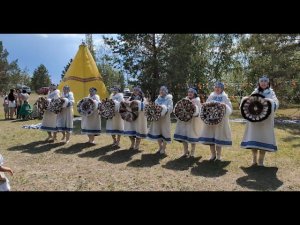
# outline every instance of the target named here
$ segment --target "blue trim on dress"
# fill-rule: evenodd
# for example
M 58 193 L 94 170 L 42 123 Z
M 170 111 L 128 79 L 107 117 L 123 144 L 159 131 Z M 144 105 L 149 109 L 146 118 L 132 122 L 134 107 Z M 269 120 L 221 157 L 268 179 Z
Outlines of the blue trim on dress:
M 171 138 L 166 138 L 162 135 L 156 135 L 148 134 L 147 137 L 151 139 L 158 140 L 162 139 L 166 141 L 167 142 L 171 142 Z
M 210 144 L 225 145 L 230 146 L 232 145 L 232 141 L 228 141 L 220 140 L 214 138 L 200 137 L 199 140 L 199 142 L 204 142 L 206 144 Z
M 55 127 L 56 128 L 50 127 L 41 126 L 40 128 L 41 130 L 50 131 L 57 131 L 57 128 Z
M 109 134 L 118 134 L 122 135 L 124 132 L 125 131 L 119 130 L 106 130 L 106 133 Z
M 135 131 L 125 131 L 124 130 L 123 135 L 131 136 L 135 136 L 141 138 L 146 138 L 147 136 L 147 134 L 142 134 Z
M 73 131 L 73 128 L 61 127 L 57 127 L 57 130 L 60 131 Z
M 277 146 L 274 146 L 274 145 L 261 142 L 253 141 L 246 141 L 248 142 L 243 142 L 241 143 L 241 147 L 249 148 L 253 148 L 257 147 L 259 149 L 261 147 L 265 148 L 266 149 L 274 150 L 275 151 L 277 150 Z
M 81 133 L 101 133 L 101 130 L 93 130 L 81 129 Z
M 179 141 L 183 141 L 192 142 L 194 143 L 199 142 L 199 138 L 191 138 L 189 137 L 176 134 L 174 134 L 174 140 Z

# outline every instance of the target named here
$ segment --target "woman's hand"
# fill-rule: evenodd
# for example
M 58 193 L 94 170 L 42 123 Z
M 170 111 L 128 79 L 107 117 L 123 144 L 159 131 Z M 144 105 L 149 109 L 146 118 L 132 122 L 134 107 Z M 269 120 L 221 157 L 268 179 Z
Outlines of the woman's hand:
M 9 168 L 8 168 L 7 172 L 12 176 L 13 176 L 13 170 Z

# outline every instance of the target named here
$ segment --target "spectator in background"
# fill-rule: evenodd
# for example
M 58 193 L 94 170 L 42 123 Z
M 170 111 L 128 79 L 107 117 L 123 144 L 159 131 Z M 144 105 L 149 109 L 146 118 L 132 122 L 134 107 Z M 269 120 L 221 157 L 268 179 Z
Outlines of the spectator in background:
M 3 105 L 5 117 L 5 119 L 9 119 L 9 109 L 8 105 L 9 105 L 8 97 L 5 91 L 3 91 L 3 100 L 4 98 Z
M 17 117 L 18 120 L 20 117 L 19 113 L 21 108 L 22 102 L 22 97 L 20 89 L 16 89 L 15 94 L 16 107 L 15 114 Z
M 20 97 L 21 103 L 28 102 L 29 96 L 29 95 L 26 90 L 22 90 L 22 94 L 21 92 Z
M 14 116 L 16 109 L 16 100 L 15 91 L 14 89 L 10 89 L 10 94 L 9 92 L 8 97 L 9 105 L 8 103 L 9 111 L 9 119 L 11 119 L 12 120 Z
M 30 105 L 29 106 L 28 98 L 29 100 L 29 95 L 26 90 L 22 90 L 21 96 L 20 98 L 20 102 L 22 102 L 22 104 L 19 111 L 18 116 L 19 114 L 19 118 L 26 119 L 32 118 L 31 117 L 32 109 Z

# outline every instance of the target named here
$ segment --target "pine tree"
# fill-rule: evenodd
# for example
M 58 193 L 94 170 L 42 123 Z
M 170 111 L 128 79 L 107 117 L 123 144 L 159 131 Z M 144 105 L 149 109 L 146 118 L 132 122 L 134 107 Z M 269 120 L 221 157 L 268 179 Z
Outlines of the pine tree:
M 94 44 L 92 34 L 86 34 L 86 38 L 85 42 L 88 47 L 89 50 L 94 59 L 95 61 L 96 59 L 95 51 L 94 46 L 95 48 Z
M 51 83 L 51 81 L 50 76 L 46 67 L 42 64 L 36 69 L 35 68 L 33 75 L 31 83 L 31 86 L 36 92 L 39 88 L 44 87 L 48 87 Z
M 61 79 L 62 81 L 63 79 L 71 64 L 73 60 L 74 59 L 70 59 L 67 65 L 65 66 L 63 72 L 62 70 Z
M 9 54 L 7 50 L 3 47 L 2 41 L 0 41 L 0 91 L 7 90 L 9 88 L 8 85 L 9 77 L 8 73 L 9 69 L 9 64 L 7 58 Z

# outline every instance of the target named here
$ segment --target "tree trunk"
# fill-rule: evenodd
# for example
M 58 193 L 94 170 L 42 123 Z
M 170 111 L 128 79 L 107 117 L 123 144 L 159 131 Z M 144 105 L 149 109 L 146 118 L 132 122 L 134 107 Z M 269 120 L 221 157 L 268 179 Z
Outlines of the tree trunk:
M 151 99 L 153 101 L 154 101 L 156 96 L 155 89 L 156 89 L 155 87 L 159 78 L 158 60 L 157 55 L 158 55 L 158 51 L 156 45 L 156 35 L 154 34 L 152 34 L 152 38 L 153 56 L 153 66 L 152 87 L 150 91 Z

